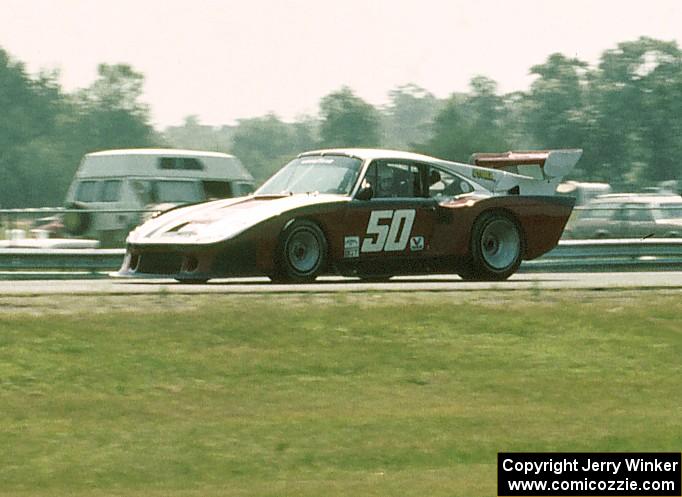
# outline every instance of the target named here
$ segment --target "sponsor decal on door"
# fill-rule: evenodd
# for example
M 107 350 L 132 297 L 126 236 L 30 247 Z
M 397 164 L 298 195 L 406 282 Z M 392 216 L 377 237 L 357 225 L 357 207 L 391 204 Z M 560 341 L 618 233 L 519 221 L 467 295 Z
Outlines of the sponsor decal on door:
M 355 258 L 359 257 L 360 241 L 360 236 L 345 236 L 344 239 L 344 258 Z
M 415 236 L 410 238 L 410 250 L 413 251 L 420 251 L 424 250 L 425 243 L 424 241 L 424 237 L 422 236 Z

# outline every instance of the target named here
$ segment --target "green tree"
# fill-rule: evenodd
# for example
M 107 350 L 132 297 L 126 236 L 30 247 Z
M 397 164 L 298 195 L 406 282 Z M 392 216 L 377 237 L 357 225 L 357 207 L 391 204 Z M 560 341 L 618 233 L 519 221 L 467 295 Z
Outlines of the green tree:
M 644 95 L 642 101 L 645 123 L 642 142 L 649 144 L 648 165 L 640 175 L 640 181 L 650 180 L 655 182 L 673 179 L 682 180 L 682 163 L 680 159 L 682 155 L 682 61 L 679 52 L 675 46 L 675 54 L 669 58 L 664 56 L 660 57 L 660 53 L 652 58 L 653 65 L 646 68 L 648 72 L 644 77 Z
M 463 94 L 454 94 L 449 98 L 444 107 L 437 115 L 434 121 L 432 138 L 425 144 L 417 147 L 425 152 L 447 159 L 466 162 L 473 152 L 500 151 L 508 149 L 509 145 L 503 125 L 503 118 L 506 112 L 503 98 L 499 97 L 496 93 L 497 86 L 494 81 L 482 76 L 477 76 L 471 80 L 470 85 L 472 91 L 471 95 Z
M 133 70 L 129 65 L 123 64 L 109 65 L 101 63 L 98 67 L 98 79 L 88 88 L 78 93 L 74 99 L 77 115 L 72 127 L 74 131 L 80 135 L 82 144 L 89 150 L 143 147 L 155 145 L 160 141 L 149 121 L 149 107 L 141 101 L 144 79 L 143 75 Z
M 586 141 L 589 135 L 592 118 L 588 103 L 588 64 L 576 58 L 570 58 L 558 53 L 553 53 L 544 63 L 531 67 L 530 72 L 537 77 L 532 84 L 530 90 L 522 104 L 522 113 L 524 125 L 533 142 L 533 148 L 586 148 L 585 156 L 581 162 L 581 166 L 591 163 L 591 147 L 586 147 Z M 584 178 L 587 173 L 579 169 L 572 176 L 576 178 Z
M 13 61 L 7 53 L 0 48 L 0 132 L 0 206 L 5 207 L 18 207 L 34 205 L 44 205 L 57 199 L 56 187 L 60 174 L 60 163 L 57 156 L 52 156 L 51 152 L 57 152 L 62 148 L 51 135 L 59 119 L 61 93 L 56 82 L 57 74 L 44 73 L 35 78 L 31 78 L 26 74 L 23 64 Z
M 58 83 L 58 74 L 42 72 L 35 77 L 27 75 L 22 64 L 12 60 L 6 52 L 0 49 L 0 152 L 0 205 L 5 207 L 53 206 L 61 203 L 82 155 L 90 151 L 109 148 L 149 146 L 159 142 L 148 121 L 148 107 L 140 102 L 143 77 L 125 65 L 99 66 L 99 77 L 92 86 L 73 95 L 64 94 Z
M 232 147 L 232 137 L 234 130 L 234 126 L 225 125 L 221 126 L 213 126 L 201 124 L 199 117 L 195 115 L 190 115 L 185 118 L 183 125 L 177 126 L 170 126 L 164 129 L 161 136 L 164 141 L 174 147 L 188 149 L 208 150 L 220 152 L 228 152 Z
M 442 103 L 430 92 L 414 84 L 409 84 L 392 89 L 389 93 L 390 103 L 382 112 L 382 144 L 388 148 L 409 149 L 416 144 L 424 143 L 430 138 L 431 125 L 437 113 L 442 107 Z
M 570 59 L 556 52 L 550 56 L 544 64 L 532 66 L 530 72 L 538 77 L 532 84 L 528 96 L 528 101 L 526 122 L 530 131 L 538 143 L 547 148 L 565 148 L 576 147 L 583 143 L 585 136 L 585 92 L 587 63 L 576 59 Z
M 311 146 L 313 142 L 312 131 L 308 123 L 301 121 L 292 125 L 283 122 L 273 113 L 262 117 L 240 120 L 234 131 L 232 151 L 252 173 L 258 182 L 261 182 L 280 168 L 283 164 Z
M 529 150 L 542 148 L 542 144 L 537 141 L 530 130 L 526 119 L 529 113 L 528 109 L 530 105 L 527 93 L 520 91 L 516 91 L 502 96 L 502 106 L 505 110 L 500 118 L 500 125 L 503 130 L 508 143 L 515 149 L 520 150 Z
M 355 95 L 350 88 L 344 87 L 339 90 L 328 95 L 321 100 L 320 109 L 322 119 L 320 127 L 321 147 L 374 147 L 380 145 L 380 121 L 378 112 L 374 107 Z
M 682 149 L 682 58 L 676 43 L 643 37 L 638 40 L 620 43 L 615 49 L 607 50 L 602 54 L 598 68 L 592 75 L 591 88 L 591 104 L 594 109 L 594 125 L 591 129 L 588 142 L 596 155 L 594 162 L 598 165 L 598 172 L 594 175 L 623 187 L 640 187 L 644 182 L 679 178 L 682 174 L 678 157 Z

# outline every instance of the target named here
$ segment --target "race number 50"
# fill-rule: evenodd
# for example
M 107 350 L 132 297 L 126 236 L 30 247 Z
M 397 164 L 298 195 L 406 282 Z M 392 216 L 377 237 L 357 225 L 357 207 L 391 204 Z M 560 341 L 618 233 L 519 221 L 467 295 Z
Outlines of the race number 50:
M 415 209 L 404 209 L 402 210 L 382 210 L 372 211 L 369 220 L 366 232 L 369 236 L 363 239 L 361 250 L 363 252 L 400 251 L 405 250 L 410 236 L 414 221 L 415 215 Z M 380 222 L 390 220 L 390 224 Z

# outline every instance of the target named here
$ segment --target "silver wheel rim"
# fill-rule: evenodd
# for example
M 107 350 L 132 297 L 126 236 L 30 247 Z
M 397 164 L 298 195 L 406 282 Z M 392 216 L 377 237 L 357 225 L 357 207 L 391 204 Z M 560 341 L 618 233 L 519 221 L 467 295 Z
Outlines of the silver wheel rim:
M 291 234 L 287 242 L 286 253 L 289 263 L 296 272 L 304 274 L 313 272 L 317 268 L 321 255 L 321 250 L 319 241 L 315 234 L 310 229 L 302 228 Z
M 503 270 L 515 263 L 520 252 L 520 239 L 518 231 L 511 221 L 504 219 L 496 219 L 489 223 L 484 229 L 481 238 L 480 246 L 483 259 L 490 267 L 496 270 Z

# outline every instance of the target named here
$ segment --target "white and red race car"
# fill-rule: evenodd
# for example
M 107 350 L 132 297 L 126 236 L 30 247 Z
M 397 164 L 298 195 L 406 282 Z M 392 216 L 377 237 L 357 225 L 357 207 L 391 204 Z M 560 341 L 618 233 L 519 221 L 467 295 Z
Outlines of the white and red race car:
M 558 182 L 580 159 L 582 150 L 563 150 L 474 154 L 470 165 L 411 153 L 373 149 L 336 149 L 307 152 L 299 155 L 264 183 L 254 194 L 240 198 L 219 200 L 175 208 L 139 226 L 128 235 L 126 258 L 117 276 L 168 277 L 187 282 L 203 282 L 216 277 L 266 275 L 275 281 L 308 282 L 323 274 L 353 275 L 368 279 L 386 279 L 397 274 L 455 273 L 466 279 L 504 280 L 517 270 L 522 260 L 534 259 L 556 246 L 573 207 L 573 198 L 553 195 Z

